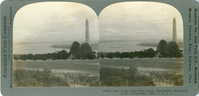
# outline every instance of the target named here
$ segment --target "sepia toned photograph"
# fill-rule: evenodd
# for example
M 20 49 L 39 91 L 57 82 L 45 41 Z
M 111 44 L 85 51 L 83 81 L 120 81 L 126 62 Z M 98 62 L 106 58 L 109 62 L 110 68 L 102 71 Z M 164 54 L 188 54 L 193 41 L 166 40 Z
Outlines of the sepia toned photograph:
M 79 3 L 65 2 L 44 2 L 40 3 L 35 3 L 24 6 L 15 15 L 13 27 L 13 86 L 16 87 L 126 87 L 131 86 L 135 87 L 144 86 L 184 86 L 183 74 L 183 23 L 181 15 L 177 9 L 170 5 L 162 3 L 152 2 L 131 2 L 115 3 L 104 8 L 98 16 L 90 7 Z
M 183 23 L 182 18 L 180 14 L 177 9 L 169 5 L 161 3 L 153 2 L 126 2 L 120 3 L 113 4 L 103 9 L 99 16 L 99 47 L 100 69 L 100 85 L 106 87 L 120 87 L 133 86 L 137 87 L 142 86 L 183 86 L 183 36 Z
M 1 3 L 1 68 L 1 94 L 6 96 L 33 96 L 65 96 L 66 94 L 70 96 L 123 96 L 133 96 L 137 95 L 142 96 L 156 96 L 168 95 L 195 96 L 198 92 L 198 58 L 199 54 L 197 49 L 199 44 L 198 39 L 199 32 L 198 31 L 198 2 L 194 0 L 165 0 L 155 0 L 151 1 L 133 0 L 128 1 L 118 0 L 84 0 L 48 1 L 44 0 L 32 1 L 20 1 L 6 0 Z
M 13 32 L 13 83 L 14 87 L 88 87 L 99 86 L 99 60 L 97 59 L 98 45 L 98 23 L 97 16 L 93 10 L 87 6 L 79 3 L 55 2 L 45 2 L 41 3 L 35 3 L 22 7 L 16 14 L 14 19 Z

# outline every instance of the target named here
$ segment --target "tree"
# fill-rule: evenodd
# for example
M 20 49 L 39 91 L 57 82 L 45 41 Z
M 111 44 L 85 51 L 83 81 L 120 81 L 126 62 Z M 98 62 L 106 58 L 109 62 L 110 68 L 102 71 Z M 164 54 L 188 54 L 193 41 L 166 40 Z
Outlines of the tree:
M 182 53 L 180 51 L 178 46 L 175 41 L 172 41 L 168 43 L 167 48 L 167 53 L 169 57 L 180 57 L 178 58 L 182 57 Z
M 57 53 L 58 57 L 56 58 L 60 59 L 64 59 L 64 60 L 68 59 L 69 55 L 67 51 L 63 50 L 61 51 L 60 51 Z
M 167 47 L 166 49 L 167 45 L 167 41 L 163 40 L 160 40 L 160 41 L 157 47 L 157 50 L 159 53 L 160 54 L 164 57 L 167 57 Z
M 111 52 L 109 53 L 107 53 L 107 58 L 108 58 L 112 59 L 113 57 L 113 53 Z
M 120 58 L 122 56 L 124 58 L 129 58 L 129 52 L 123 52 L 120 54 Z
M 101 58 L 103 59 L 104 57 L 103 52 L 101 52 L 99 53 Z
M 24 54 L 20 56 L 20 60 L 22 60 L 26 61 L 27 57 L 28 56 Z
M 144 51 L 138 51 L 138 56 L 139 58 L 143 58 L 144 56 Z
M 138 57 L 139 56 L 139 52 L 137 51 L 136 51 L 133 53 L 135 57 Z
M 149 57 L 152 58 L 156 56 L 156 51 L 151 48 L 147 50 L 149 51 Z
M 83 43 L 83 44 L 82 43 L 80 48 L 80 52 L 81 52 L 80 54 L 81 54 L 81 58 L 85 59 L 86 57 L 87 59 L 93 58 L 93 56 L 92 55 L 95 55 L 91 53 L 93 53 L 91 47 L 88 43 Z M 95 56 L 94 57 L 95 57 Z
M 119 52 L 115 52 L 114 55 L 114 57 L 119 58 L 121 53 Z
M 89 59 L 94 59 L 95 57 L 95 55 L 91 53 L 87 53 L 89 54 L 86 54 L 86 58 Z
M 33 58 L 33 54 L 29 54 L 27 55 L 27 59 L 28 59 L 32 60 Z
M 56 60 L 57 58 L 57 53 L 53 52 L 55 53 L 52 53 L 51 57 L 52 55 L 51 59 L 52 57 L 52 60 Z
M 129 54 L 129 58 L 134 58 L 134 52 L 130 52 Z
M 47 57 L 43 55 L 42 58 L 42 60 L 47 60 Z
M 155 57 L 156 53 L 152 48 L 147 49 L 145 51 L 146 57 L 150 57 L 151 58 Z
M 13 55 L 14 59 L 15 60 L 16 60 L 20 59 L 20 55 L 16 54 Z
M 75 40 L 70 48 L 70 53 L 74 56 L 76 57 L 74 58 L 80 58 L 80 43 L 76 41 Z

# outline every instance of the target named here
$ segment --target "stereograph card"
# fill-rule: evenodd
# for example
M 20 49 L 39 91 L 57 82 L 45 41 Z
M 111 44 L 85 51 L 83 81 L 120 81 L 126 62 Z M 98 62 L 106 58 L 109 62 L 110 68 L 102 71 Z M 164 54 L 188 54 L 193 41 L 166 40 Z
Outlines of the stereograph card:
M 134 0 L 72 0 L 48 1 L 44 0 L 32 1 L 20 1 L 8 0 L 1 3 L 1 91 L 3 96 L 195 96 L 198 92 L 198 75 L 199 47 L 198 15 L 199 11 L 198 2 L 191 0 L 154 0 L 150 1 Z

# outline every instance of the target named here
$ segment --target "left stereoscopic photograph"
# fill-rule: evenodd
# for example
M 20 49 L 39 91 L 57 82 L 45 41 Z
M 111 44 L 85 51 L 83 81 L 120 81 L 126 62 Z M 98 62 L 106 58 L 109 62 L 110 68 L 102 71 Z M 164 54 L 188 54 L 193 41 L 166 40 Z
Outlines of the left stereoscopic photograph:
M 184 69 L 183 26 L 182 18 L 178 10 L 172 6 L 167 4 L 154 2 L 131 2 L 115 3 L 104 8 L 98 16 L 92 8 L 83 4 L 71 2 L 43 2 L 39 3 L 33 3 L 25 6 L 18 10 L 14 18 L 13 29 L 13 86 L 16 87 L 127 87 L 131 86 L 135 87 L 146 86 L 184 86 Z
M 92 9 L 85 5 L 79 3 L 63 2 L 43 2 L 41 3 L 35 3 L 27 5 L 18 10 L 14 18 L 13 31 L 13 87 L 94 87 L 99 86 L 99 69 L 98 48 L 98 18 L 96 14 Z

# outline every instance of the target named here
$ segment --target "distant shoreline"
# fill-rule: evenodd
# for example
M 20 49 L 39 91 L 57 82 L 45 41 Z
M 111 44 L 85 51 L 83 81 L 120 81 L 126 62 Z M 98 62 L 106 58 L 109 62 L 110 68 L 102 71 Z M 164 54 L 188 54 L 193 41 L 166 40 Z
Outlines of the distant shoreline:
M 157 47 L 157 46 L 159 42 L 142 42 L 135 45 L 142 46 L 153 47 Z M 182 49 L 183 49 L 183 42 L 176 42 L 179 48 Z
M 61 43 L 63 44 L 55 44 L 48 46 L 51 48 L 59 48 L 70 49 L 71 45 L 72 44 L 65 44 Z M 93 50 L 94 48 L 94 50 L 99 48 L 99 44 L 91 43 L 90 45 Z

